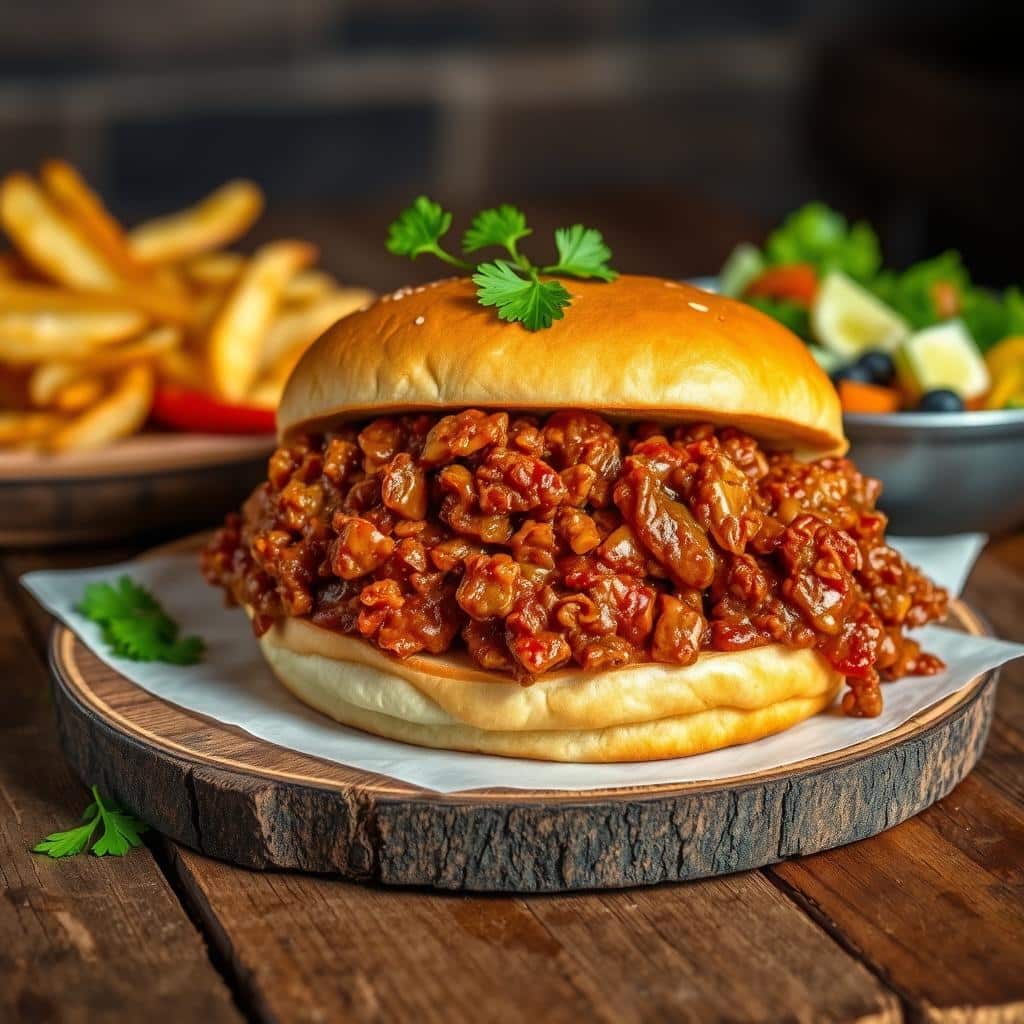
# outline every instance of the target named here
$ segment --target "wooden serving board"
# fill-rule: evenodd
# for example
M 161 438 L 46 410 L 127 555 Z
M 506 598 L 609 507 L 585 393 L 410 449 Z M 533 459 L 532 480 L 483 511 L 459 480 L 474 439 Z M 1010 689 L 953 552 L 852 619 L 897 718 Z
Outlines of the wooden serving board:
M 126 539 L 147 532 L 209 525 L 237 506 L 266 475 L 266 461 L 275 444 L 272 436 L 244 436 L 146 433 L 97 449 L 48 455 L 32 451 L 0 451 L 0 547 L 18 547 Z
M 942 798 L 973 768 L 984 746 L 993 709 L 997 672 L 989 672 L 892 732 L 851 748 L 766 773 L 706 782 L 584 792 L 495 790 L 442 794 L 282 748 L 167 703 L 142 690 L 98 659 L 67 628 L 57 625 L 52 633 L 50 655 L 60 733 L 66 755 L 83 782 L 95 783 L 165 835 L 199 851 L 247 867 L 336 873 L 353 880 L 479 891 L 548 892 L 651 884 L 744 870 L 850 843 L 896 825 Z M 952 624 L 978 635 L 985 629 L 969 608 L 957 601 L 951 612 Z

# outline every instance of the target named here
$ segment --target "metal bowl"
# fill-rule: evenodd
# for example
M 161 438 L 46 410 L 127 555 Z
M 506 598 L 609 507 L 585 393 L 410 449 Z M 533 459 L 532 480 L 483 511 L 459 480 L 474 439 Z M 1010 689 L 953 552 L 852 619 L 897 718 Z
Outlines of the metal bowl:
M 883 491 L 879 506 L 888 514 L 892 532 L 913 535 L 937 535 L 961 532 L 1001 533 L 1024 524 L 1024 409 L 946 413 L 845 414 L 844 430 L 851 443 L 850 456 L 861 471 L 882 481 Z M 718 277 L 689 278 L 688 283 L 716 294 L 718 290 Z
M 1024 410 L 947 413 L 845 414 L 844 429 L 851 443 L 850 456 L 862 472 L 880 479 L 884 487 L 879 506 L 889 515 L 892 533 L 931 535 L 973 531 L 992 533 L 1009 530 L 1024 523 Z

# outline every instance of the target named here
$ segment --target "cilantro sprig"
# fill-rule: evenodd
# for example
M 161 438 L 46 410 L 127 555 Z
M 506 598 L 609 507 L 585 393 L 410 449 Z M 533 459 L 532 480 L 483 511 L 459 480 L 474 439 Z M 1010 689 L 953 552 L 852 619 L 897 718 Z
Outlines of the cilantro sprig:
M 200 660 L 204 647 L 202 639 L 196 636 L 180 637 L 180 626 L 167 614 L 150 592 L 127 576 L 122 576 L 115 585 L 106 582 L 87 584 L 77 608 L 79 612 L 102 627 L 104 640 L 116 655 L 138 661 L 159 661 L 177 665 L 195 664 Z
M 536 266 L 519 248 L 519 242 L 532 234 L 523 212 L 509 203 L 479 212 L 461 238 L 461 253 L 467 257 L 488 248 L 503 249 L 509 256 L 472 263 L 446 250 L 441 241 L 451 228 L 452 214 L 425 196 L 420 196 L 390 225 L 387 246 L 389 252 L 414 259 L 423 254 L 430 254 L 452 266 L 471 272 L 481 306 L 494 307 L 501 320 L 521 323 L 531 332 L 549 327 L 564 316 L 564 309 L 571 305 L 572 297 L 557 278 L 595 279 L 606 282 L 614 281 L 618 273 L 609 266 L 612 254 L 599 231 L 579 224 L 555 230 L 556 263 Z
M 56 860 L 77 855 L 83 852 L 91 845 L 91 852 L 96 856 L 122 856 L 131 850 L 142 845 L 141 834 L 148 830 L 148 826 L 115 804 L 105 802 L 94 785 L 91 789 L 93 800 L 82 815 L 81 824 L 69 830 L 52 833 L 34 847 L 32 852 L 44 854 Z M 101 830 L 99 837 L 93 841 L 98 826 Z

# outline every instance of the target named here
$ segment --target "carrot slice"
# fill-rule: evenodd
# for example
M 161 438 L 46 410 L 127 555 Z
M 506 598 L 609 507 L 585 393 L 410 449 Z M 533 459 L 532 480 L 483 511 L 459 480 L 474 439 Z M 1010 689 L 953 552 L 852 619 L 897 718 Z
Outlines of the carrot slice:
M 840 380 L 838 390 L 842 407 L 845 412 L 856 413 L 889 413 L 898 411 L 901 404 L 901 393 L 895 389 L 849 380 Z

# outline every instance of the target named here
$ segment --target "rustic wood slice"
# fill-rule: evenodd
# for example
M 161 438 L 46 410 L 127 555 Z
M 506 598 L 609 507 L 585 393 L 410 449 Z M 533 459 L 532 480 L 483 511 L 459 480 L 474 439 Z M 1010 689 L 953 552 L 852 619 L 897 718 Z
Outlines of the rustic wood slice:
M 142 434 L 97 450 L 48 455 L 28 451 L 0 453 L 0 546 L 16 547 L 122 539 L 152 531 L 206 526 L 239 504 L 265 476 L 266 461 L 274 445 L 273 437 L 195 435 L 191 434 Z
M 153 697 L 96 658 L 67 628 L 56 626 L 52 635 L 50 657 L 60 732 L 67 757 L 82 779 L 96 782 L 163 833 L 203 853 L 248 867 L 339 873 L 349 879 L 466 890 L 537 892 L 640 885 L 695 878 L 764 866 L 792 856 L 834 848 L 877 833 L 911 817 L 944 796 L 972 769 L 984 746 L 992 714 L 997 673 L 990 672 L 892 732 L 851 748 L 767 773 L 708 782 L 583 792 L 488 790 L 446 795 L 281 748 Z M 969 632 L 982 633 L 983 626 L 963 604 L 954 605 L 953 621 Z

